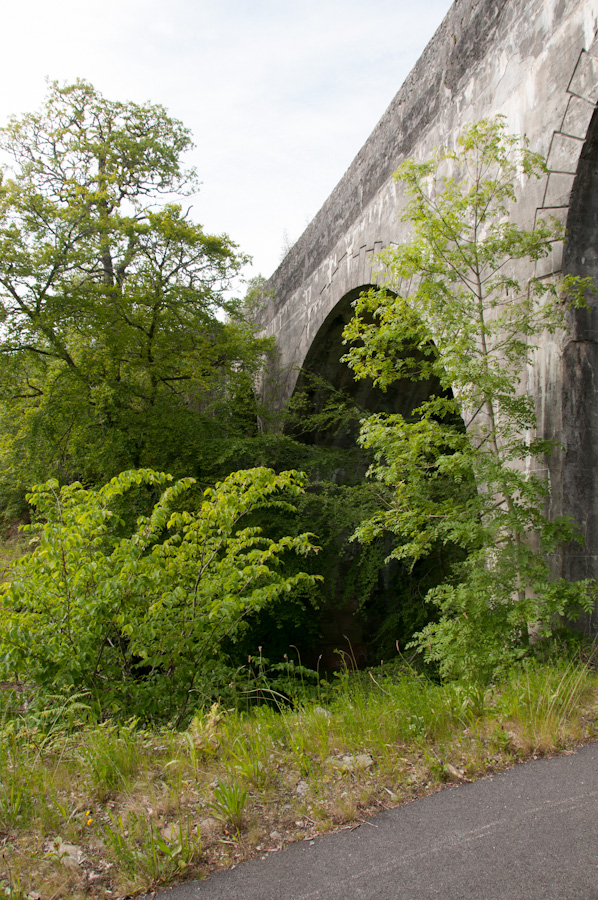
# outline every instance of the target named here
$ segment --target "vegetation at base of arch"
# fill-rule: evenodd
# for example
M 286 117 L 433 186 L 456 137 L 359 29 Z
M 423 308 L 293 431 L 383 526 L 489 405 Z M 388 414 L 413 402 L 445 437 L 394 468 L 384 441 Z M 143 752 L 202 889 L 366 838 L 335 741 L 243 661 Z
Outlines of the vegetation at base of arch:
M 381 543 L 362 549 L 350 543 L 349 537 L 364 517 L 373 513 L 378 503 L 376 486 L 365 482 L 363 477 L 368 457 L 356 447 L 347 450 L 303 444 L 284 434 L 269 434 L 238 442 L 229 449 L 229 466 L 234 459 L 246 465 L 266 463 L 277 470 L 294 464 L 307 474 L 304 491 L 295 501 L 296 512 L 291 516 L 284 510 L 267 510 L 268 533 L 296 535 L 306 530 L 315 534 L 321 551 L 300 563 L 312 575 L 322 575 L 322 580 L 308 589 L 299 587 L 286 598 L 284 605 L 263 610 L 250 618 L 245 635 L 233 646 L 225 645 L 231 661 L 239 666 L 262 645 L 267 656 L 273 660 L 282 660 L 290 645 L 297 644 L 301 654 L 312 665 L 316 664 L 322 637 L 322 617 L 334 614 L 348 603 L 365 606 L 365 599 L 371 596 L 376 586 L 385 554 Z M 258 511 L 253 520 L 265 526 L 266 520 Z M 291 569 L 299 564 L 299 560 L 288 559 L 287 564 Z
M 358 447 L 341 448 L 302 443 L 288 434 L 272 432 L 236 437 L 220 447 L 208 466 L 204 467 L 202 482 L 210 484 L 225 477 L 235 467 L 266 466 L 278 471 L 296 467 L 306 474 L 303 492 L 294 499 L 295 512 L 272 509 L 252 512 L 251 523 L 263 527 L 271 536 L 298 535 L 306 531 L 317 535 L 319 554 L 300 559 L 290 554 L 284 561 L 289 573 L 300 569 L 323 578 L 308 587 L 300 585 L 284 597 L 284 602 L 249 615 L 243 633 L 233 642 L 223 641 L 226 659 L 233 672 L 262 646 L 264 654 L 273 662 L 281 663 L 293 643 L 298 646 L 301 658 L 314 667 L 321 649 L 323 619 L 335 615 L 348 604 L 358 609 L 357 620 L 364 634 L 370 661 L 394 657 L 396 640 L 403 646 L 413 636 L 416 621 L 420 627 L 429 620 L 434 611 L 422 605 L 420 592 L 422 572 L 411 573 L 406 567 L 386 567 L 383 562 L 389 551 L 388 539 L 382 538 L 363 547 L 350 542 L 350 536 L 362 521 L 377 511 L 382 487 L 364 479 L 370 455 Z M 141 493 L 134 507 L 130 498 L 120 514 L 129 518 L 131 507 L 143 512 L 149 498 Z M 399 607 L 392 603 L 395 596 L 405 599 Z M 230 677 L 226 674 L 222 681 L 224 691 Z M 346 647 L 342 634 L 338 640 Z
M 442 676 L 486 685 L 499 671 L 530 652 L 530 632 L 548 638 L 563 614 L 573 618 L 594 608 L 597 586 L 589 580 L 571 584 L 551 576 L 550 555 L 562 544 L 580 538 L 573 522 L 546 515 L 550 485 L 543 473 L 544 458 L 556 449 L 553 442 L 537 437 L 534 398 L 525 392 L 522 378 L 541 339 L 567 327 L 566 307 L 585 304 L 584 292 L 596 289 L 588 279 L 521 277 L 521 264 L 540 261 L 563 236 L 559 224 L 541 221 L 531 230 L 518 226 L 512 216 L 518 181 L 545 175 L 545 163 L 518 138 L 507 134 L 501 118 L 472 125 L 461 134 L 456 151 L 440 151 L 428 162 L 405 161 L 395 176 L 408 196 L 404 216 L 413 228 L 410 241 L 381 253 L 380 289 L 362 295 L 355 304 L 355 316 L 344 332 L 351 346 L 345 358 L 358 378 L 368 377 L 386 391 L 400 379 L 425 380 L 436 377 L 445 393 L 430 396 L 409 419 L 400 415 L 373 414 L 362 423 L 360 443 L 375 455 L 369 474 L 392 493 L 392 501 L 359 527 L 355 536 L 365 544 L 389 531 L 397 540 L 391 558 L 417 562 L 439 546 L 459 548 L 464 557 L 441 584 L 429 590 L 427 599 L 437 609 L 437 619 L 423 628 L 413 644 L 426 659 L 437 665 Z
M 357 619 L 365 643 L 368 662 L 396 658 L 397 646 L 404 648 L 416 632 L 437 618 L 437 612 L 425 600 L 428 591 L 446 578 L 453 565 L 464 556 L 458 547 L 437 543 L 426 557 L 413 565 L 405 560 L 387 559 L 398 543 L 395 535 L 382 531 L 372 540 L 360 544 L 351 541 L 351 536 L 360 525 L 378 512 L 381 504 L 392 505 L 392 488 L 364 477 L 374 460 L 373 453 L 357 444 L 360 426 L 370 413 L 354 397 L 317 375 L 303 371 L 301 378 L 301 389 L 294 394 L 284 414 L 285 429 L 299 442 L 299 448 L 289 443 L 296 455 L 304 447 L 301 465 L 313 478 L 301 505 L 308 516 L 303 525 L 319 535 L 323 550 L 312 563 L 326 578 L 319 588 L 322 606 L 335 609 L 352 600 L 358 608 Z M 434 672 L 436 667 L 423 666 Z
M 297 473 L 258 468 L 234 473 L 213 488 L 207 488 L 194 504 L 183 501 L 195 489 L 192 477 L 173 482 L 170 476 L 150 470 L 124 472 L 99 489 L 86 489 L 77 483 L 60 488 L 55 480 L 36 488 L 28 498 L 39 520 L 24 528 L 33 540 L 33 551 L 12 563 L 1 596 L 0 671 L 5 680 L 23 677 L 52 692 L 86 692 L 101 715 L 136 716 L 144 720 L 184 722 L 206 701 L 201 692 L 202 674 L 220 660 L 222 641 L 238 639 L 248 615 L 269 606 L 299 585 L 315 585 L 318 576 L 285 569 L 285 557 L 296 553 L 304 557 L 318 549 L 308 533 L 272 538 L 247 520 L 256 509 L 295 511 L 290 500 L 301 495 L 303 478 Z M 140 517 L 132 529 L 113 510 L 125 493 L 147 485 L 162 491 L 150 514 Z

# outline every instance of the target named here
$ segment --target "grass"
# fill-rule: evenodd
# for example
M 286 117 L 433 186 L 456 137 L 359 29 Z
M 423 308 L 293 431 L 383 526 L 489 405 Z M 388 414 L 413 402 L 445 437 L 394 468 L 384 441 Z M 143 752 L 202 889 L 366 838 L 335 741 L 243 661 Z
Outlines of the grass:
M 3 690 L 0 699 L 0 897 L 16 899 L 115 898 L 175 881 L 200 876 L 255 855 L 276 851 L 288 843 L 358 823 L 376 811 L 512 765 L 527 758 L 563 752 L 598 735 L 598 674 L 583 664 L 531 665 L 516 671 L 486 694 L 481 706 L 456 685 L 441 686 L 409 673 L 345 676 L 325 707 L 314 702 L 292 710 L 263 706 L 240 712 L 215 706 L 196 717 L 185 732 L 141 730 L 136 723 L 100 724 L 89 722 L 83 697 L 65 703 L 56 698 L 42 714 L 24 710 L 23 694 Z

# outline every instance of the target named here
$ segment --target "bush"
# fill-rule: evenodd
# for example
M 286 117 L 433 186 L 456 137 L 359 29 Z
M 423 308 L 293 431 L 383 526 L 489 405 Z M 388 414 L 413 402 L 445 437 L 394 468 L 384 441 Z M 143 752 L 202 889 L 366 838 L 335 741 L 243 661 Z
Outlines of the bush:
M 197 705 L 195 686 L 201 674 L 217 657 L 223 638 L 235 638 L 242 630 L 244 617 L 261 609 L 300 583 L 312 585 L 317 577 L 301 572 L 286 575 L 283 569 L 284 556 L 290 551 L 304 555 L 315 549 L 308 533 L 271 540 L 263 536 L 259 527 L 241 527 L 241 518 L 259 507 L 294 509 L 284 497 L 301 492 L 301 476 L 292 470 L 277 475 L 265 467 L 237 472 L 203 493 L 196 511 L 181 509 L 181 497 L 195 482 L 187 477 L 165 487 L 171 476 L 149 470 L 123 472 L 98 490 L 87 490 L 79 482 L 59 489 L 55 480 L 37 488 L 27 497 L 42 521 L 23 528 L 33 536 L 34 551 L 12 563 L 0 600 L 3 622 L 0 634 L 0 670 L 10 675 L 18 674 L 53 692 L 88 691 L 101 715 L 120 715 L 183 722 Z M 137 486 L 156 486 L 163 491 L 150 516 L 141 516 L 131 528 L 114 511 L 123 493 Z

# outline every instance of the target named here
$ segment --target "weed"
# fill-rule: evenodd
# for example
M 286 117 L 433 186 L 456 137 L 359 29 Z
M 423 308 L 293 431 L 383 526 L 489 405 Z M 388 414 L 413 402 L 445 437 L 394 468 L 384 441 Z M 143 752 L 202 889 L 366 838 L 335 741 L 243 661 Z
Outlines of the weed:
M 4 830 L 8 830 L 18 825 L 23 816 L 27 804 L 25 794 L 22 786 L 17 785 L 13 780 L 8 783 L 6 782 L 0 786 L 0 827 Z
M 518 750 L 524 754 L 533 753 L 546 753 L 553 749 L 565 746 L 568 740 L 579 740 L 581 736 L 572 719 L 573 710 L 581 708 L 589 687 L 589 669 L 584 665 L 570 662 L 548 668 L 531 663 L 523 669 L 513 673 L 508 681 L 502 685 L 496 695 L 497 709 L 508 722 L 510 735 Z
M 214 800 L 208 805 L 212 812 L 225 824 L 229 824 L 238 835 L 243 825 L 243 814 L 247 800 L 247 788 L 240 785 L 238 781 L 226 782 L 219 779 L 214 789 Z
M 4 878 L 0 882 L 0 900 L 29 900 L 30 895 L 22 885 L 22 881 L 18 875 L 14 875 L 7 860 L 3 853 L 3 858 L 5 874 Z
M 258 740 L 253 740 L 244 734 L 240 734 L 230 740 L 228 747 L 228 753 L 234 761 L 234 768 L 242 778 L 253 785 L 257 790 L 264 787 L 269 775 L 267 763 L 263 761 L 263 745 L 258 744 Z
M 193 769 L 196 773 L 203 757 L 215 755 L 220 743 L 218 735 L 218 730 L 224 716 L 219 703 L 214 703 L 207 714 L 197 713 L 184 733 L 184 739 Z
M 135 731 L 135 722 L 116 727 L 108 723 L 104 723 L 94 728 L 95 740 L 82 743 L 78 754 L 80 761 L 89 774 L 95 798 L 101 802 L 113 796 L 115 792 L 128 790 L 139 765 L 139 736 Z
M 136 887 L 149 887 L 153 884 L 166 881 L 183 872 L 201 855 L 201 836 L 195 832 L 190 822 L 180 823 L 168 829 L 168 835 L 163 834 L 150 819 L 131 812 L 124 821 L 120 814 L 104 826 L 104 839 L 120 869 L 129 882 Z

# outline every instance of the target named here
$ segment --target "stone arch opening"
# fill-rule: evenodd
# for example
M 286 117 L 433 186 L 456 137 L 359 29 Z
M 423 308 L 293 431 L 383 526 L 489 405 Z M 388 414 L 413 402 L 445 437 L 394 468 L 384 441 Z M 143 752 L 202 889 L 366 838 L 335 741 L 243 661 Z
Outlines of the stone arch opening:
M 373 514 L 379 506 L 379 497 L 358 519 L 338 529 L 324 550 L 329 567 L 324 573 L 328 584 L 334 585 L 319 613 L 319 622 L 323 636 L 323 664 L 334 669 L 340 658 L 334 656 L 334 648 L 347 648 L 347 637 L 359 665 L 392 658 L 396 653 L 396 640 L 402 645 L 429 620 L 431 609 L 424 601 L 425 594 L 447 574 L 450 552 L 442 547 L 414 566 L 396 561 L 384 562 L 395 545 L 390 534 L 365 546 L 347 540 L 359 523 Z M 370 460 L 369 455 L 358 449 L 359 418 L 372 413 L 399 413 L 408 418 L 430 395 L 442 393 L 441 383 L 402 380 L 383 392 L 369 379 L 355 380 L 351 369 L 340 360 L 348 350 L 342 339 L 343 330 L 353 315 L 353 300 L 375 285 L 363 284 L 345 294 L 324 320 L 311 345 L 296 383 L 293 399 L 301 398 L 301 415 L 290 428 L 294 437 L 307 444 L 328 450 L 336 468 L 332 474 L 333 485 L 312 485 L 310 491 L 320 494 L 322 509 L 331 500 L 330 487 L 340 509 L 347 509 L 353 487 L 357 498 Z M 343 422 L 305 428 L 302 422 L 311 416 L 317 418 L 329 401 L 342 396 L 339 402 L 355 409 L 356 415 Z M 373 496 L 380 488 L 375 482 L 370 482 Z M 363 572 L 373 574 L 373 578 L 362 579 Z
M 295 386 L 294 396 L 301 394 L 304 398 L 302 409 L 306 417 L 321 413 L 332 392 L 340 394 L 362 414 L 379 412 L 391 414 L 398 413 L 407 416 L 433 392 L 441 390 L 440 385 L 424 382 L 402 381 L 397 389 L 384 391 L 374 385 L 371 379 L 355 380 L 352 370 L 341 359 L 347 351 L 342 339 L 343 330 L 353 316 L 353 302 L 364 292 L 376 286 L 372 284 L 364 284 L 346 293 L 326 318 L 319 329 L 306 356 Z M 322 426 L 302 431 L 301 423 L 294 425 L 294 432 L 303 442 L 347 449 L 355 444 L 359 428 L 357 414 L 351 422 L 339 428 Z
M 598 108 L 593 114 L 579 159 L 570 198 L 566 227 L 566 238 L 563 257 L 563 267 L 566 274 L 598 278 Z M 598 337 L 598 322 L 590 310 L 576 310 L 572 317 L 572 335 L 575 339 L 594 340 Z M 589 298 L 592 307 L 598 305 L 597 298 Z
M 598 452 L 598 296 L 588 295 L 588 309 L 574 310 L 569 313 L 570 332 L 565 338 L 560 356 L 558 378 L 558 402 L 548 400 L 548 431 L 560 435 L 563 451 L 550 461 L 554 512 L 571 516 L 581 528 L 585 542 L 583 546 L 575 545 L 565 549 L 560 560 L 561 574 L 568 579 L 598 578 L 598 484 L 596 478 Z M 563 259 L 564 274 L 593 278 L 598 287 L 598 111 L 594 111 L 578 164 L 570 199 Z M 598 621 L 596 614 L 584 624 L 589 629 L 595 631 Z

